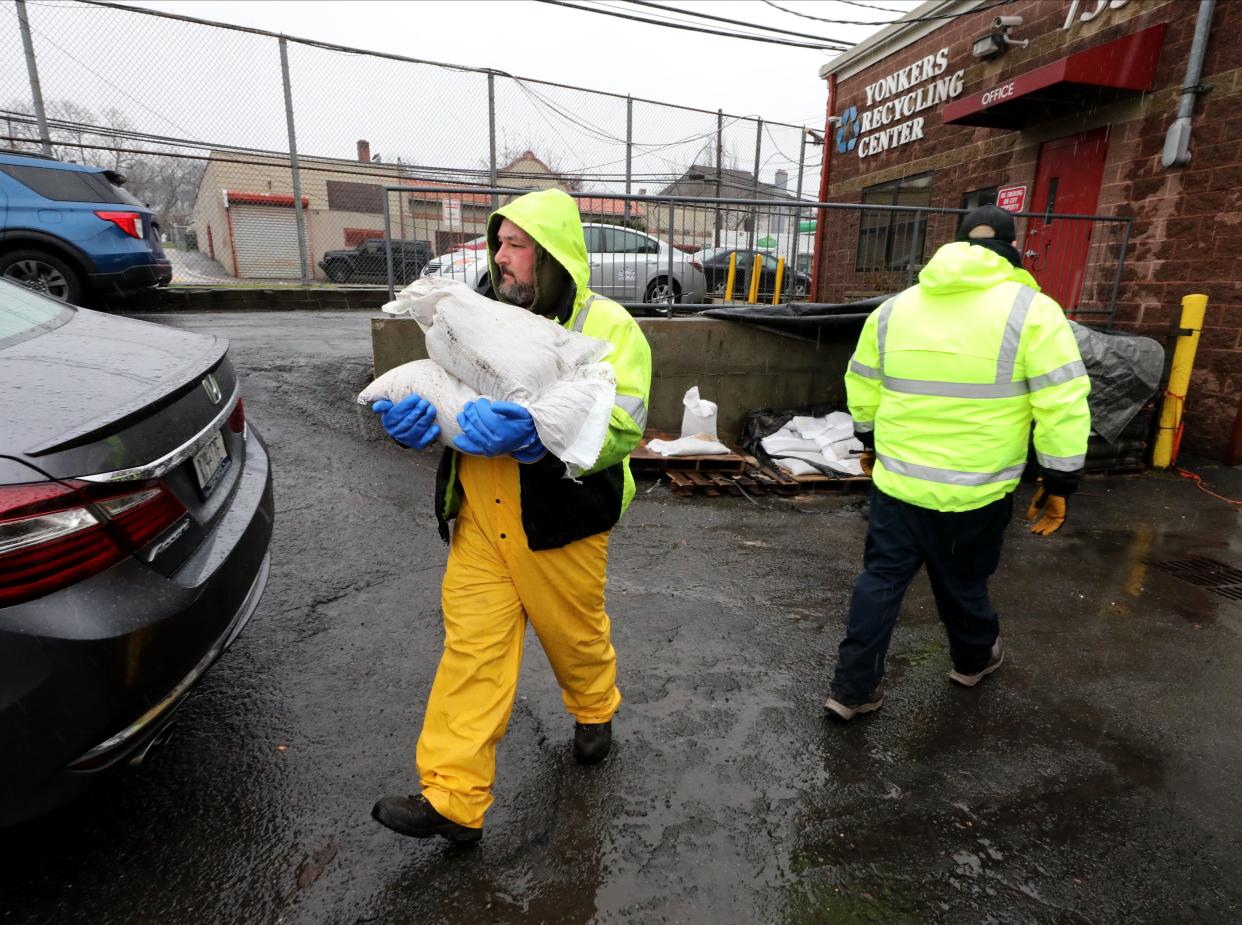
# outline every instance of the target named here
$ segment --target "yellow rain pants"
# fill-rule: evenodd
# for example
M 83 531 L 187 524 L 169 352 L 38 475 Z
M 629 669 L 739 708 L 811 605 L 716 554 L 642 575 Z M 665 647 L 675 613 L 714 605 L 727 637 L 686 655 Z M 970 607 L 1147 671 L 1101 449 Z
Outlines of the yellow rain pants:
M 527 619 L 531 621 L 561 687 L 564 705 L 579 723 L 602 723 L 611 719 L 622 699 L 616 685 L 616 655 L 610 640 L 610 622 L 604 608 L 608 533 L 590 536 L 558 549 L 531 552 L 521 521 L 518 463 L 508 457 L 488 458 L 459 455 L 459 471 L 465 499 L 457 519 L 442 588 L 445 635 L 444 650 L 431 691 L 417 748 L 417 761 L 423 795 L 443 816 L 468 827 L 479 828 L 492 801 L 496 748 L 505 731 L 515 698 Z

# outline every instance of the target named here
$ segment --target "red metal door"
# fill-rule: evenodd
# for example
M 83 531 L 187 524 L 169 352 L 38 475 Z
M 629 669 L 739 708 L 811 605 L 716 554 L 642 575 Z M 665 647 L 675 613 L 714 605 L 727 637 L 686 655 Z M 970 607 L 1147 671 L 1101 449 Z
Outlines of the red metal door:
M 1032 198 L 1028 208 L 1030 212 L 1093 215 L 1097 208 L 1108 144 L 1108 127 L 1046 142 L 1041 146 Z M 1039 282 L 1043 292 L 1053 298 L 1069 315 L 1076 310 L 1089 260 L 1094 222 L 1085 219 L 1028 218 L 1023 258 L 1025 266 Z

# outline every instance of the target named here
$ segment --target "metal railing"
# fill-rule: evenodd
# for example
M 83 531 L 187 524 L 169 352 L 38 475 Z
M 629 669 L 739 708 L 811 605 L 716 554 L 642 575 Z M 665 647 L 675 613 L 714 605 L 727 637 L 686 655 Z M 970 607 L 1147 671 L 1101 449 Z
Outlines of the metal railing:
M 592 289 L 636 311 L 688 312 L 728 302 L 839 304 L 896 291 L 910 286 L 937 248 L 954 239 L 965 209 L 821 202 L 775 199 L 589 193 L 573 191 L 583 222 Z M 447 275 L 483 292 L 490 290 L 485 233 L 494 202 L 502 204 L 532 189 L 409 184 L 385 186 L 383 241 L 377 243 L 377 256 L 382 251 L 390 296 L 420 275 Z M 1071 318 L 1106 327 L 1111 325 L 1129 243 L 1131 219 L 1124 217 L 1023 212 L 1015 214 L 1024 262 L 1044 291 L 1059 302 Z M 801 258 L 814 258 L 816 230 L 822 223 L 825 232 L 818 267 Z

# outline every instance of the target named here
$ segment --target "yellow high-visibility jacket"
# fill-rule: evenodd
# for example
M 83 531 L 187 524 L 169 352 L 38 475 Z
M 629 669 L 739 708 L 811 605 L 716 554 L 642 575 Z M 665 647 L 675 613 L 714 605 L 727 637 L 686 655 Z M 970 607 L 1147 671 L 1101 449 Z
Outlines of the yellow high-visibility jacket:
M 522 519 L 531 550 L 555 549 L 581 538 L 610 530 L 625 512 L 635 494 L 635 483 L 629 468 L 629 454 L 641 441 L 646 423 L 651 377 L 651 352 L 641 328 L 624 307 L 589 290 L 590 269 L 579 211 L 573 198 L 556 188 L 525 194 L 494 212 L 488 221 L 489 259 L 493 281 L 500 284 L 494 261 L 497 230 L 505 217 L 523 229 L 540 246 L 542 254 L 536 266 L 536 299 L 543 286 L 557 293 L 556 303 L 547 305 L 548 316 L 565 326 L 611 344 L 612 349 L 602 360 L 614 369 L 617 394 L 604 441 L 594 467 L 567 479 L 565 463 L 549 455 L 537 463 L 520 465 Z M 444 453 L 437 479 L 436 510 L 442 537 L 448 541 L 448 522 L 456 516 L 463 499 L 457 472 L 457 451 L 449 447 Z
M 942 246 L 919 275 L 919 283 L 884 303 L 868 317 L 845 376 L 849 408 L 860 438 L 873 439 L 877 457 L 872 476 L 880 491 L 919 507 L 948 512 L 974 510 L 1001 498 L 1016 487 L 1026 464 L 1032 421 L 1037 460 L 1051 481 L 1059 478 L 1072 485 L 1084 466 L 1090 422 L 1087 398 L 1091 388 L 1073 332 L 1056 302 L 1041 293 L 1032 275 L 990 250 L 962 241 Z

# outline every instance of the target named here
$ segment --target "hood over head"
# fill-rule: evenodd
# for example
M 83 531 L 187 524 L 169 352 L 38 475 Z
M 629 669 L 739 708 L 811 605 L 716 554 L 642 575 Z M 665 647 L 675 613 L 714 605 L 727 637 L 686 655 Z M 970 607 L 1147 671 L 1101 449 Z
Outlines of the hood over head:
M 960 241 L 943 245 L 920 272 L 918 286 L 924 292 L 930 295 L 946 295 L 987 289 L 1004 282 L 1018 282 L 1039 291 L 1039 285 L 1028 271 L 1012 264 L 1009 260 L 990 249 L 978 246 L 979 241 Z
M 589 284 L 590 270 L 580 215 L 575 200 L 560 189 L 548 189 L 522 195 L 493 213 L 489 219 L 487 232 L 489 269 L 496 297 L 504 302 L 500 294 L 501 273 L 495 262 L 495 254 L 499 246 L 498 234 L 501 221 L 508 219 L 521 228 L 536 244 L 534 283 L 535 295 L 531 310 L 564 323 L 570 317 L 579 290 L 585 290 Z

